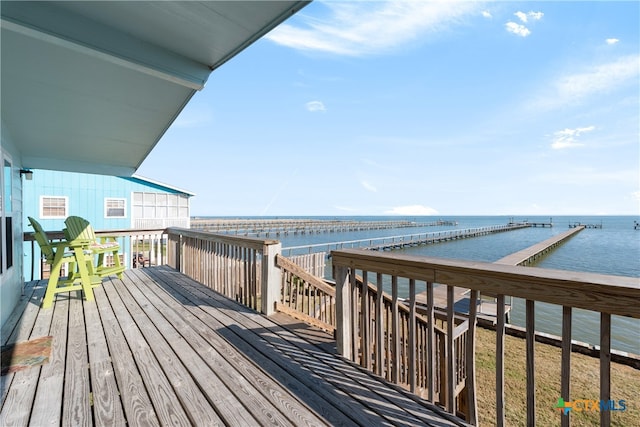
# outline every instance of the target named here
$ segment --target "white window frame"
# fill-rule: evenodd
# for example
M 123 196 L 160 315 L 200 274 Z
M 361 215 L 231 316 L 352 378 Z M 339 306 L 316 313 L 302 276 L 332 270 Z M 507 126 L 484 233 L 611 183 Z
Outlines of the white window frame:
M 104 218 L 107 219 L 114 219 L 127 218 L 127 199 L 125 198 L 111 197 L 105 197 L 104 200 Z M 119 201 L 123 202 L 123 215 L 113 216 L 115 215 L 108 215 L 108 206 L 107 206 L 109 201 Z
M 43 195 L 42 195 L 40 199 L 39 207 L 40 219 L 66 219 L 68 215 L 69 211 L 69 200 L 68 196 Z M 44 215 L 44 199 L 47 198 L 64 199 L 64 214 L 60 216 L 54 215 Z

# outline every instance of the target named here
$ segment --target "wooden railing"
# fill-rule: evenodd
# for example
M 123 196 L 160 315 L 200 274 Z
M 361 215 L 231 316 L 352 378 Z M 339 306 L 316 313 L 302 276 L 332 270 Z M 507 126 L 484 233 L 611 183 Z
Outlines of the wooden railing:
M 275 312 L 275 305 L 279 297 L 281 281 L 280 269 L 275 268 L 275 258 L 282 248 L 280 242 L 273 240 L 266 240 L 244 237 L 238 237 L 180 228 L 168 228 L 167 232 L 169 241 L 168 250 L 168 265 L 208 287 L 253 309 L 269 315 Z
M 600 400 L 610 401 L 611 316 L 616 315 L 640 318 L 640 304 L 634 303 L 640 300 L 640 284 L 636 278 L 484 263 L 369 252 L 360 250 L 332 251 L 332 256 L 336 285 L 336 335 L 338 352 L 349 359 L 363 363 L 373 363 L 365 359 L 371 357 L 377 365 L 382 365 L 383 357 L 380 350 L 388 351 L 385 342 L 390 336 L 392 341 L 390 361 L 392 367 L 406 363 L 410 372 L 427 371 L 427 395 L 434 396 L 436 383 L 433 352 L 427 349 L 426 365 L 418 344 L 421 339 L 415 295 L 426 288 L 428 301 L 425 313 L 429 327 L 435 329 L 435 316 L 432 297 L 434 283 L 447 285 L 449 302 L 446 317 L 446 331 L 457 331 L 447 335 L 444 350 L 447 360 L 446 368 L 448 372 L 446 408 L 450 413 L 459 414 L 459 400 L 454 398 L 456 377 L 466 374 L 467 413 L 466 420 L 474 425 L 477 421 L 474 372 L 476 307 L 479 292 L 496 297 L 498 302 L 496 351 L 496 425 L 505 425 L 505 401 L 504 354 L 505 324 L 504 301 L 506 295 L 526 299 L 526 401 L 527 425 L 536 425 L 535 402 L 535 302 L 546 302 L 563 306 L 562 327 L 561 396 L 566 401 L 570 401 L 571 333 L 571 316 L 573 307 L 599 312 L 601 318 L 600 337 Z M 379 302 L 371 311 L 358 291 L 357 276 L 377 278 L 375 286 L 380 294 L 384 283 L 391 283 L 393 296 L 392 313 L 386 313 Z M 455 323 L 453 308 L 453 286 L 470 288 L 469 331 L 464 339 L 456 342 L 455 338 L 460 329 Z M 399 349 L 401 316 L 397 299 L 399 281 L 408 281 L 409 316 L 408 349 L 406 354 Z M 456 369 L 455 359 L 463 347 L 466 349 L 463 369 Z M 600 411 L 601 425 L 610 426 L 610 411 Z M 564 416 L 561 423 L 568 425 L 569 417 Z M 411 390 L 417 390 L 420 384 L 412 383 Z M 427 336 L 427 345 L 433 341 Z M 361 325 L 375 325 L 370 328 Z
M 355 292 L 353 296 L 356 302 L 352 308 L 358 313 L 353 328 L 359 331 L 359 339 L 352 343 L 353 360 L 360 365 L 394 383 L 401 385 L 416 394 L 444 407 L 449 406 L 448 399 L 457 401 L 458 414 L 467 416 L 469 397 L 465 394 L 468 374 L 473 376 L 473 372 L 467 372 L 464 360 L 466 353 L 465 343 L 468 335 L 469 323 L 467 319 L 459 316 L 453 316 L 450 326 L 444 313 L 433 310 L 433 323 L 428 316 L 421 314 L 417 306 L 412 306 L 399 298 L 399 292 L 388 294 L 379 290 L 385 288 L 383 275 L 376 274 L 375 285 L 368 280 L 368 271 L 362 271 L 363 276 L 355 275 Z M 448 335 L 451 335 L 455 352 L 451 353 L 446 345 Z M 415 353 L 416 362 L 413 367 L 410 355 Z
M 282 271 L 282 284 L 280 288 L 280 296 L 276 306 L 276 310 L 288 314 L 293 317 L 332 333 L 334 332 L 336 323 L 335 310 L 335 287 L 315 275 L 310 273 L 303 267 L 291 259 L 278 255 L 276 259 L 276 264 Z
M 357 309 L 359 313 L 370 313 L 366 318 L 371 320 L 367 323 L 362 315 L 357 317 L 357 328 L 370 336 L 376 335 L 378 304 L 382 307 L 382 322 L 385 326 L 382 330 L 383 341 L 379 343 L 363 338 L 357 343 L 356 362 L 367 369 L 442 406 L 447 406 L 448 386 L 453 390 L 453 398 L 459 400 L 461 407 L 468 408 L 467 396 L 462 397 L 466 386 L 467 373 L 464 361 L 469 322 L 464 317 L 453 318 L 453 341 L 457 351 L 451 360 L 447 359 L 446 345 L 447 329 L 446 316 L 439 312 L 435 313 L 435 322 L 430 325 L 428 318 L 419 314 L 415 314 L 416 326 L 415 343 L 420 369 L 412 371 L 408 362 L 412 340 L 409 335 L 411 318 L 410 308 L 396 296 L 379 291 L 377 287 L 368 281 L 366 275 L 355 277 Z M 276 306 L 277 310 L 334 334 L 337 326 L 335 285 L 311 274 L 302 267 L 300 262 L 278 255 L 275 264 L 282 269 L 282 283 L 280 299 Z M 397 323 L 392 329 L 393 313 L 396 313 Z M 401 354 L 400 359 L 394 359 L 394 354 Z M 453 370 L 445 369 L 453 363 Z M 377 352 L 376 348 L 382 348 L 383 352 Z M 433 388 L 427 386 L 431 380 Z

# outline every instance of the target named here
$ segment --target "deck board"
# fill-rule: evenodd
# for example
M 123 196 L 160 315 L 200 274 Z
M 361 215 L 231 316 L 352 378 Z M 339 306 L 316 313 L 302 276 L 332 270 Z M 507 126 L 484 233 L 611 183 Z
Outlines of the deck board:
M 52 309 L 40 310 L 39 305 L 44 292 L 43 281 L 28 284 L 21 308 L 23 315 L 4 326 L 2 341 L 10 343 L 50 334 L 54 336 L 50 363 L 2 377 L 2 406 L 0 410 L 0 425 L 150 425 L 170 424 L 189 425 L 318 425 L 464 425 L 441 410 L 398 387 L 391 385 L 336 355 L 332 336 L 280 314 L 268 318 L 222 296 L 167 267 L 153 267 L 127 271 L 122 280 L 110 277 L 94 290 L 95 302 L 82 301 L 79 291 L 58 295 Z

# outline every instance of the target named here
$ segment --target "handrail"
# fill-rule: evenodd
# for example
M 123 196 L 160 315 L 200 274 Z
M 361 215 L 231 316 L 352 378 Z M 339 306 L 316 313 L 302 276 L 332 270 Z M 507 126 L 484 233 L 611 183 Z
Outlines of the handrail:
M 355 277 L 358 304 L 367 312 L 372 312 L 371 321 L 375 328 L 378 314 L 387 319 L 395 312 L 397 321 L 393 331 L 387 331 L 374 346 L 369 346 L 363 341 L 358 345 L 361 350 L 358 362 L 364 367 L 390 381 L 405 387 L 417 394 L 425 396 L 435 403 L 446 405 L 447 390 L 452 389 L 453 398 L 457 398 L 465 390 L 468 375 L 464 361 L 466 355 L 463 349 L 451 357 L 446 353 L 445 344 L 447 337 L 447 317 L 436 311 L 432 318 L 415 313 L 415 338 L 410 340 L 411 307 L 399 298 L 377 290 L 377 286 L 368 281 L 366 275 Z M 310 274 L 290 259 L 278 254 L 275 264 L 282 269 L 282 282 L 280 299 L 276 306 L 277 310 L 334 334 L 337 324 L 336 311 L 336 290 L 334 285 Z M 455 316 L 451 324 L 453 345 L 462 348 L 468 334 L 469 322 L 464 318 Z M 410 348 L 415 345 L 424 369 L 412 370 L 410 364 L 406 363 L 407 358 L 393 359 L 396 354 L 408 354 Z M 360 329 L 370 330 L 367 320 L 359 319 Z M 374 352 L 378 348 L 382 348 L 384 352 Z
M 629 303 L 640 300 L 640 280 L 636 278 L 577 272 L 444 259 L 347 249 L 332 252 L 332 257 L 336 283 L 337 317 L 337 347 L 340 354 L 357 361 L 357 353 L 362 345 L 368 345 L 356 327 L 355 319 L 362 317 L 354 301 L 355 277 L 366 273 L 390 276 L 394 292 L 397 292 L 398 279 L 409 280 L 409 307 L 415 306 L 416 282 L 423 282 L 427 288 L 427 298 L 432 297 L 433 283 L 446 284 L 449 295 L 447 318 L 453 318 L 453 287 L 458 286 L 471 289 L 469 321 L 471 331 L 475 330 L 477 300 L 479 292 L 495 296 L 498 301 L 496 359 L 496 424 L 504 425 L 505 390 L 504 385 L 504 340 L 505 330 L 504 299 L 506 295 L 525 299 L 527 307 L 526 333 L 527 351 L 527 423 L 535 426 L 535 365 L 534 361 L 535 325 L 534 302 L 546 302 L 563 306 L 561 381 L 562 398 L 570 402 L 569 394 L 571 347 L 571 309 L 580 308 L 601 313 L 600 348 L 600 399 L 607 402 L 610 398 L 611 315 L 616 315 L 640 318 L 640 304 Z M 472 331 L 466 341 L 466 372 L 473 372 L 475 335 Z M 452 334 L 447 336 L 446 351 L 449 358 L 455 357 L 456 351 Z M 610 411 L 600 411 L 601 425 L 610 425 Z M 475 393 L 475 379 L 471 377 L 468 385 L 470 402 Z M 471 407 L 467 421 L 475 424 L 477 411 Z M 447 408 L 452 413 L 457 413 L 456 402 L 449 398 Z M 416 354 L 412 351 L 409 356 L 411 365 L 418 369 Z M 426 313 L 430 317 L 434 314 L 432 301 Z M 447 324 L 447 330 L 454 330 L 453 322 Z M 447 369 L 454 369 L 448 364 Z
M 275 265 L 275 257 L 282 249 L 279 241 L 225 235 L 176 227 L 171 227 L 166 230 L 168 235 L 168 264 L 182 273 L 208 287 L 253 309 L 268 315 L 275 312 L 275 305 L 278 299 L 282 272 Z

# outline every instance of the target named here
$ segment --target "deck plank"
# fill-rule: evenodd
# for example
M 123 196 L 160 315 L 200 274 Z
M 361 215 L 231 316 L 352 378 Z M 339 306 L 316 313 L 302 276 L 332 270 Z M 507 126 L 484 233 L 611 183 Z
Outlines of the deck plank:
M 337 355 L 333 336 L 291 318 L 276 315 L 269 318 L 226 298 L 166 266 L 126 271 L 123 278 L 110 277 L 94 290 L 95 302 L 83 301 L 78 292 L 57 294 L 53 307 L 44 311 L 38 308 L 44 292 L 43 282 L 30 283 L 21 308 L 23 317 L 14 316 L 15 322 L 2 329 L 10 336 L 2 340 L 23 340 L 49 334 L 54 336 L 50 363 L 15 373 L 11 380 L 3 383 L 8 388 L 0 412 L 0 425 L 119 425 L 154 426 L 167 424 L 198 425 L 368 426 L 373 425 L 464 425 L 425 401 L 385 381 Z
M 318 416 L 296 400 L 288 397 L 288 392 L 279 384 L 268 377 L 221 338 L 203 322 L 191 313 L 182 305 L 176 302 L 157 286 L 155 282 L 149 283 L 148 276 L 137 281 L 142 291 L 146 291 L 146 295 L 153 301 L 167 318 L 170 323 L 181 331 L 190 344 L 199 354 L 206 355 L 206 360 L 211 368 L 215 368 L 221 378 L 229 387 L 233 393 L 243 393 L 239 397 L 245 405 L 249 405 L 254 412 L 258 409 L 262 412 L 267 409 L 258 401 L 265 398 L 287 416 L 287 420 L 275 412 L 263 422 L 276 421 L 283 425 L 289 424 L 298 425 L 326 425 Z M 262 398 L 253 394 L 260 393 Z
M 136 280 L 141 289 L 166 317 L 166 321 L 178 328 L 192 347 L 196 354 L 201 355 L 208 369 L 215 370 L 223 386 L 229 387 L 226 393 L 237 398 L 240 412 L 248 410 L 257 418 L 261 424 L 296 425 L 300 423 L 307 425 L 317 425 L 319 420 L 297 402 L 287 399 L 287 393 L 276 383 L 269 384 L 269 378 L 263 374 L 250 376 L 243 375 L 242 369 L 250 362 L 235 355 L 233 364 L 223 357 L 221 353 L 221 347 L 229 352 L 230 348 L 225 346 L 219 338 L 210 344 L 201 333 L 195 333 L 195 329 L 186 321 L 190 314 L 179 304 L 171 304 L 171 301 L 163 301 L 161 297 L 153 292 L 154 284 L 149 289 L 148 275 L 145 280 Z M 225 416 L 225 421 L 232 424 L 236 424 L 242 421 L 236 421 Z M 206 380 L 199 375 L 195 375 L 200 384 Z M 284 417 L 289 410 L 294 417 Z M 293 418 L 297 421 L 293 423 L 288 418 Z
M 31 414 L 42 366 L 36 366 L 29 369 L 16 372 L 2 407 L 0 415 L 0 425 L 26 425 Z M 38 338 L 49 334 L 52 320 L 51 310 L 47 311 L 39 311 L 39 305 L 29 304 L 25 307 L 26 321 L 30 326 L 23 325 L 17 329 L 16 342 L 20 342 L 32 338 Z M 56 349 L 54 340 L 51 351 L 50 360 L 46 367 L 55 361 L 56 354 L 64 360 L 64 349 Z M 62 301 L 60 309 L 62 313 L 66 312 L 66 301 Z M 63 313 L 60 320 L 66 324 L 66 318 Z M 66 336 L 66 325 L 62 328 L 62 334 Z M 62 337 L 60 341 L 66 341 L 66 337 Z
M 44 289 L 46 285 L 40 282 L 30 282 L 25 286 L 25 290 L 18 303 L 16 308 L 8 318 L 1 330 L 0 335 L 0 344 L 3 346 L 10 343 L 15 343 L 14 332 L 19 324 L 27 306 L 31 299 L 41 299 L 44 294 Z M 0 408 L 4 402 L 11 383 L 13 381 L 14 373 L 10 373 L 0 377 Z M 37 292 L 41 294 L 38 296 Z M 35 315 L 33 319 L 35 322 Z
M 53 337 L 49 363 L 42 365 L 39 383 L 32 410 L 31 421 L 32 425 L 60 425 L 62 417 L 62 407 L 61 400 L 63 395 L 64 385 L 65 365 L 67 346 L 68 314 L 69 302 L 66 296 L 58 295 L 59 300 L 52 309 L 40 310 L 40 316 L 51 316 L 50 329 L 46 332 Z
M 194 425 L 222 425 L 223 421 L 212 408 L 205 393 L 209 392 L 209 398 L 223 400 L 229 397 L 229 390 L 222 387 L 216 387 L 217 380 L 208 369 L 202 369 L 202 363 L 196 353 L 191 350 L 187 342 L 173 329 L 172 325 L 162 319 L 162 315 L 134 285 L 128 278 L 124 278 L 125 283 L 113 280 L 113 286 L 121 296 L 132 316 L 137 322 L 140 329 L 160 363 L 165 374 L 171 383 L 187 415 Z M 236 422 L 256 422 L 252 418 L 234 417 Z M 202 380 L 205 390 L 201 391 L 194 377 Z M 126 292 L 130 293 L 135 299 L 125 297 Z M 194 372 L 190 374 L 189 369 Z
M 107 427 L 122 425 L 126 425 L 126 420 L 123 407 L 120 399 L 115 374 L 103 328 L 93 327 L 100 324 L 100 317 L 96 304 L 84 304 L 84 312 L 87 325 L 87 341 L 89 353 L 89 367 L 91 378 L 93 401 L 93 412 L 95 425 Z
M 181 402 L 163 371 L 161 365 L 132 316 L 128 311 L 126 306 L 110 282 L 105 282 L 103 286 L 129 346 L 136 362 L 137 368 L 143 380 L 158 418 L 161 424 L 169 424 L 188 425 L 190 421 L 182 406 L 175 403 Z
M 82 306 L 82 295 L 80 291 L 75 291 L 70 293 L 71 298 L 69 302 L 69 318 L 67 348 L 66 367 L 64 387 L 63 412 L 62 425 L 71 427 L 78 426 L 88 426 L 92 424 L 92 420 L 90 402 L 91 402 L 88 365 L 88 356 L 84 316 Z
M 146 390 L 141 376 L 133 363 L 133 355 L 128 346 L 126 340 L 102 286 L 93 290 L 108 346 L 111 356 L 116 380 L 119 386 L 121 401 L 126 418 L 130 425 L 143 426 L 157 426 L 159 422 L 149 396 Z
M 271 348 L 262 348 L 273 361 L 281 360 L 285 365 L 301 367 L 297 374 L 303 381 L 315 377 L 321 380 L 316 384 L 307 384 L 320 392 L 324 399 L 329 399 L 335 407 L 342 407 L 347 414 L 356 414 L 357 422 L 380 424 L 386 420 L 388 424 L 421 424 L 436 418 L 442 423 L 442 414 L 423 416 L 431 410 L 422 405 L 418 411 L 414 400 L 402 398 L 403 404 L 411 404 L 414 408 L 411 412 L 396 403 L 390 401 L 387 395 L 373 391 L 374 385 L 386 391 L 387 384 L 382 385 L 379 379 L 355 365 L 333 355 L 329 355 L 307 341 L 274 323 L 270 319 L 229 300 L 183 276 L 168 282 L 179 282 L 180 288 L 172 284 L 174 293 L 190 292 L 192 304 L 206 304 L 211 307 L 206 307 L 226 330 L 231 327 L 235 333 L 242 334 L 245 341 L 252 343 L 268 340 L 274 343 Z M 334 361 L 334 366 L 328 367 L 328 360 Z M 334 401 L 336 394 L 340 395 L 339 402 Z M 254 336 L 246 335 L 247 331 L 253 331 Z M 342 372 L 337 371 L 338 366 L 343 367 Z M 397 389 L 393 394 L 404 393 Z M 228 339 L 231 335 L 225 333 Z M 232 343 L 237 346 L 237 340 Z
M 322 378 L 283 354 L 253 331 L 247 330 L 232 318 L 234 309 L 229 309 L 207 295 L 207 289 L 202 287 L 189 293 L 186 289 L 193 283 L 183 275 L 172 276 L 170 281 L 164 282 L 161 276 L 152 273 L 158 284 L 169 288 L 182 304 L 214 328 L 219 335 L 265 370 L 273 377 L 292 391 L 310 407 L 334 425 L 381 425 L 379 417 L 358 402 L 352 401 L 346 393 L 323 382 Z M 236 314 L 250 310 L 242 306 L 237 306 Z M 219 312 L 220 309 L 226 309 L 228 316 Z M 200 291 L 205 293 L 199 296 Z

